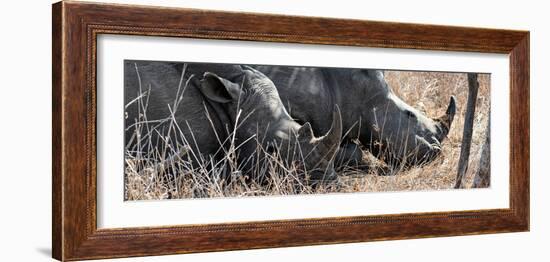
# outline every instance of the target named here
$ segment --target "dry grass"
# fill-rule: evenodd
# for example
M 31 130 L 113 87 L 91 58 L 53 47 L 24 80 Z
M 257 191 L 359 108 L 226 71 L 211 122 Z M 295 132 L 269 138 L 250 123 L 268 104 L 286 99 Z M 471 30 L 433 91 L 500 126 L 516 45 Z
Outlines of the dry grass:
M 278 155 L 269 155 L 270 161 L 261 162 L 258 174 L 263 174 L 264 180 L 253 179 L 245 180 L 236 163 L 234 154 L 228 153 L 224 159 L 216 161 L 206 160 L 199 166 L 192 167 L 181 157 L 175 156 L 173 152 L 157 152 L 155 158 L 126 154 L 125 185 L 125 200 L 139 200 L 181 198 L 229 197 L 305 194 L 366 192 L 451 189 L 455 182 L 460 151 L 465 109 L 468 91 L 466 74 L 426 72 L 386 71 L 384 76 L 396 94 L 409 104 L 431 117 L 437 116 L 444 112 L 450 96 L 455 95 L 457 99 L 457 112 L 448 137 L 443 143 L 441 155 L 428 165 L 401 170 L 390 176 L 379 176 L 373 172 L 367 173 L 348 169 L 341 171 L 338 180 L 333 183 L 314 186 L 310 185 L 307 179 L 293 167 L 284 165 Z M 479 162 L 490 108 L 490 90 L 489 75 L 479 75 L 480 87 L 478 97 L 468 172 L 465 177 L 465 187 L 470 187 Z M 365 159 L 374 166 L 380 163 L 365 151 Z M 158 170 L 158 166 L 170 166 L 172 175 Z

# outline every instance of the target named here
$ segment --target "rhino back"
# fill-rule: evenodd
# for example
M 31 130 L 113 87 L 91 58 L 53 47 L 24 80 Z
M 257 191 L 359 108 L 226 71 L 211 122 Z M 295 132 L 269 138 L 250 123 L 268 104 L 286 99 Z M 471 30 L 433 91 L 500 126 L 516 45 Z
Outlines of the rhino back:
M 285 107 L 293 118 L 300 122 L 310 122 L 315 134 L 319 136 L 324 134 L 330 129 L 331 123 L 331 113 L 335 105 L 338 105 L 342 114 L 343 129 L 346 133 L 350 128 L 354 127 L 356 122 L 360 120 L 360 112 L 354 109 L 354 104 L 348 101 L 349 97 L 354 97 L 353 88 L 350 83 L 350 72 L 345 72 L 348 69 L 328 68 L 295 67 L 285 66 L 256 66 L 257 69 L 265 74 L 275 83 Z
M 284 106 L 291 116 L 298 122 L 302 124 L 306 122 L 310 123 L 316 135 L 324 133 L 330 129 L 330 118 L 333 106 L 333 97 L 322 73 L 315 68 L 292 67 L 280 66 L 259 66 L 255 67 L 273 81 L 278 91 Z

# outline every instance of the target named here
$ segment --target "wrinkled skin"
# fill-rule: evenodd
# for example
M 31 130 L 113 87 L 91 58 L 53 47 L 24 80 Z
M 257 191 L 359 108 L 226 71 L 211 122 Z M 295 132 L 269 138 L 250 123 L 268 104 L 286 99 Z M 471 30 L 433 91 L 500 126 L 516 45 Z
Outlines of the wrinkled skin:
M 382 159 L 392 166 L 422 164 L 432 160 L 441 152 L 441 144 L 448 134 L 456 109 L 455 97 L 451 97 L 447 110 L 442 116 L 433 119 L 428 117 L 404 102 L 394 94 L 386 82 L 382 70 L 290 67 L 280 66 L 255 66 L 255 68 L 267 75 L 276 85 L 284 105 L 292 116 L 299 122 L 310 122 L 315 134 L 326 132 L 328 127 L 330 112 L 326 110 L 332 108 L 336 105 L 340 106 L 344 131 L 343 142 L 339 155 L 343 162 L 361 163 L 361 153 L 357 146 L 351 142 L 356 138 L 376 156 Z
M 140 143 L 141 151 L 157 150 L 163 153 L 163 147 L 168 145 L 173 153 L 179 152 L 178 145 L 186 144 L 190 146 L 189 160 L 196 165 L 211 157 L 218 159 L 229 149 L 232 139 L 238 148 L 236 153 L 240 170 L 247 174 L 252 170 L 259 159 L 265 159 L 264 151 L 256 151 L 258 143 L 267 151 L 280 150 L 279 154 L 289 164 L 295 161 L 302 161 L 300 167 L 309 173 L 312 179 L 330 180 L 335 178 L 332 160 L 337 150 L 341 133 L 340 114 L 335 113 L 334 128 L 330 128 L 323 136 L 315 137 L 309 124 L 301 125 L 292 119 L 283 106 L 273 82 L 253 68 L 229 65 L 203 64 L 189 64 L 161 62 L 125 61 L 125 102 L 134 101 L 126 106 L 125 140 L 128 149 L 136 148 L 139 133 L 141 141 L 147 141 L 148 128 L 155 128 L 168 136 L 160 136 L 155 132 L 151 133 L 151 141 L 168 140 L 168 142 L 151 145 Z M 138 115 L 144 113 L 150 123 L 136 132 L 135 125 Z M 143 103 L 138 103 L 136 99 L 141 93 L 148 102 L 145 112 Z M 177 126 L 161 120 L 171 117 L 171 111 Z M 177 96 L 181 101 L 175 103 Z M 186 80 L 189 84 L 185 88 Z

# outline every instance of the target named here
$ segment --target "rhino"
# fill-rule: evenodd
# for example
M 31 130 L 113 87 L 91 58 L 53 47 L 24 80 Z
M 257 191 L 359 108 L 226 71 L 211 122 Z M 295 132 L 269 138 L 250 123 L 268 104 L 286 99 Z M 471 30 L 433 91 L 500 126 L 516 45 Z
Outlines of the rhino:
M 238 165 L 235 169 L 244 176 L 254 176 L 259 161 L 265 161 L 267 154 L 278 153 L 287 165 L 296 163 L 300 170 L 308 174 L 311 181 L 331 181 L 337 177 L 333 167 L 333 159 L 338 149 L 342 132 L 342 124 L 339 109 L 334 107 L 332 122 L 324 134 L 315 136 L 311 124 L 306 122 L 300 124 L 291 118 L 283 105 L 274 83 L 262 73 L 252 67 L 236 65 L 162 62 L 126 60 L 124 65 L 125 133 L 126 150 L 130 154 L 137 154 L 145 152 L 170 152 L 177 156 L 184 145 L 187 151 L 184 160 L 196 168 L 201 163 L 214 163 L 228 154 L 234 154 Z
M 357 144 L 361 144 L 373 154 L 388 163 L 390 167 L 418 165 L 432 161 L 441 151 L 441 144 L 449 132 L 456 110 L 456 97 L 451 96 L 446 112 L 437 118 L 430 118 L 406 103 L 394 93 L 385 80 L 383 71 L 366 69 L 322 68 L 256 65 L 254 67 L 266 75 L 275 83 L 285 107 L 298 122 L 307 122 L 311 124 L 315 134 L 321 134 L 330 128 L 330 113 L 326 110 L 338 105 L 341 111 L 344 132 L 341 147 L 338 154 L 341 163 L 362 163 L 362 154 Z

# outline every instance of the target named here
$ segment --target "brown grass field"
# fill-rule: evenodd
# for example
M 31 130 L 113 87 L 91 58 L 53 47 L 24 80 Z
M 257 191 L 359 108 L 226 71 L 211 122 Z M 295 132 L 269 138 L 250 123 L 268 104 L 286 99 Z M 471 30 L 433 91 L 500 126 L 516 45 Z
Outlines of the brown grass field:
M 231 155 L 216 165 L 218 169 L 208 170 L 207 164 L 198 169 L 190 170 L 184 165 L 167 157 L 154 162 L 126 154 L 125 183 L 125 200 L 143 200 L 193 198 L 260 196 L 279 195 L 337 193 L 425 190 L 439 190 L 452 189 L 455 183 L 461 146 L 466 101 L 468 96 L 468 86 L 466 73 L 415 72 L 405 71 L 385 71 L 386 80 L 395 93 L 406 102 L 430 117 L 436 117 L 444 112 L 451 95 L 457 97 L 457 111 L 448 137 L 443 143 L 441 155 L 427 165 L 394 171 L 392 175 L 382 176 L 374 173 L 349 170 L 342 171 L 337 181 L 329 184 L 314 186 L 308 185 L 293 172 L 293 168 L 282 168 L 275 155 L 272 162 L 265 165 L 268 184 L 254 181 L 245 181 L 239 174 L 239 170 L 232 170 L 233 180 L 220 177 L 219 169 L 231 166 Z M 490 76 L 481 73 L 478 77 L 479 85 L 469 165 L 464 181 L 464 188 L 471 188 L 474 175 L 478 168 L 490 111 Z M 156 171 L 154 167 L 167 164 L 173 166 L 178 174 L 169 178 Z M 367 152 L 362 153 L 372 167 L 383 165 Z

